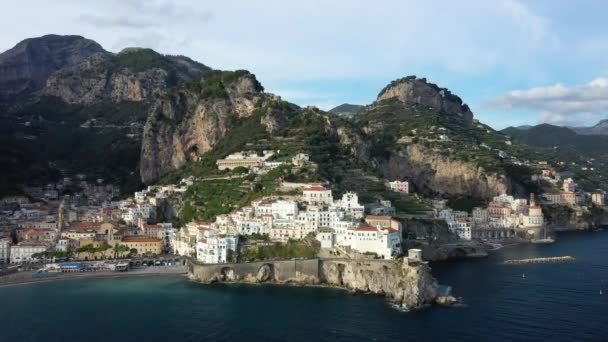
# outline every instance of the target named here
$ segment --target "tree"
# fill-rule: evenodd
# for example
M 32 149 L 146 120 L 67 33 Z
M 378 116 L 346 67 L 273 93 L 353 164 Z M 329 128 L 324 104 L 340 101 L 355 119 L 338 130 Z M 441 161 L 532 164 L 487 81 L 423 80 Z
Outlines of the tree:
M 236 262 L 236 252 L 234 250 L 230 249 L 228 249 L 227 254 L 227 262 Z
M 104 242 L 102 245 L 97 248 L 96 247 L 96 252 L 101 253 L 103 258 L 105 258 L 106 253 L 105 252 L 113 248 L 110 245 Z
M 125 245 L 116 244 L 113 249 L 114 249 L 114 259 L 118 259 L 117 258 L 122 256 L 125 253 L 130 251 L 129 247 Z
M 135 248 L 131 248 L 129 251 L 129 255 L 136 255 L 138 254 L 138 250 Z

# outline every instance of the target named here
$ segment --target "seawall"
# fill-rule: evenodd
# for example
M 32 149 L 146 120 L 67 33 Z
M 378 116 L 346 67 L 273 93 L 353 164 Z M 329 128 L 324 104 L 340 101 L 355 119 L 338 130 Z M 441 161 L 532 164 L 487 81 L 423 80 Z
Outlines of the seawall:
M 387 260 L 318 259 L 265 261 L 245 263 L 207 264 L 199 264 L 189 258 L 188 263 L 189 278 L 195 281 L 204 283 L 225 282 L 264 283 L 310 285 L 325 285 L 343 288 L 356 292 L 363 292 L 384 295 L 394 303 L 405 309 L 415 309 L 434 302 L 437 297 L 437 283 L 430 273 L 430 267 L 425 263 L 418 263 L 408 264 L 401 261 Z

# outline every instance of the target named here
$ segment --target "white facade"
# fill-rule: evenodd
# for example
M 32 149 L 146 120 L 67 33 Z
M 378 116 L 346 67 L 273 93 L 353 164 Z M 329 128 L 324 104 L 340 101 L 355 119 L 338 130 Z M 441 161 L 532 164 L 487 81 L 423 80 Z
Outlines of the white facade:
M 67 252 L 69 247 L 69 239 L 65 238 L 59 238 L 55 246 L 55 249 L 56 251 Z
M 331 205 L 333 202 L 333 196 L 331 190 L 324 187 L 324 186 L 317 184 L 313 184 L 308 186 L 303 189 L 303 201 L 309 204 L 318 205 Z
M 392 228 L 387 228 L 383 229 L 378 227 L 364 226 L 357 226 L 344 229 L 321 228 L 315 237 L 321 244 L 322 248 L 332 248 L 336 246 L 348 247 L 361 253 L 374 253 L 380 257 L 386 259 L 390 259 L 396 254 L 400 253 L 401 243 L 401 234 L 400 230 Z
M 208 230 L 201 230 L 198 236 L 198 240 L 196 244 L 196 257 L 198 261 L 208 264 L 225 263 L 229 261 L 228 258 L 229 251 L 236 253 L 238 238 L 233 236 L 221 235 L 218 230 L 214 229 Z
M 35 261 L 37 260 L 32 258 L 32 254 L 40 253 L 45 251 L 49 248 L 46 244 L 34 243 L 20 243 L 11 247 L 10 252 L 10 259 L 11 263 L 21 263 L 26 262 Z
M 293 220 L 298 214 L 298 206 L 296 201 L 279 200 L 274 202 L 273 202 L 271 206 L 272 214 L 274 218 L 284 219 L 288 218 Z
M 352 192 L 348 192 L 343 194 L 342 198 L 334 203 L 335 207 L 344 211 L 349 215 L 350 215 L 354 218 L 359 219 L 364 216 L 364 206 L 359 204 L 358 197 L 356 193 Z
M 409 182 L 407 181 L 403 181 L 395 180 L 397 181 L 388 182 L 388 185 L 389 189 L 395 192 L 405 193 L 409 193 Z
M 472 236 L 471 231 L 471 227 L 469 223 L 465 220 L 460 219 L 462 220 L 452 221 L 448 221 L 448 226 L 450 231 L 455 234 L 462 240 L 471 240 Z
M 7 263 L 10 261 L 10 255 L 11 239 L 9 238 L 1 238 L 0 241 L 0 264 Z

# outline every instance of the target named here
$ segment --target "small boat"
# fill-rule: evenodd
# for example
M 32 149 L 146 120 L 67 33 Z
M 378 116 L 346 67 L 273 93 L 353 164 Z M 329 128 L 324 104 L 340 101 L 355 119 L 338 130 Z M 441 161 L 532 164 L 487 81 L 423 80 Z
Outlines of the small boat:
M 522 278 L 525 278 L 526 277 L 525 274 L 526 273 L 522 274 Z

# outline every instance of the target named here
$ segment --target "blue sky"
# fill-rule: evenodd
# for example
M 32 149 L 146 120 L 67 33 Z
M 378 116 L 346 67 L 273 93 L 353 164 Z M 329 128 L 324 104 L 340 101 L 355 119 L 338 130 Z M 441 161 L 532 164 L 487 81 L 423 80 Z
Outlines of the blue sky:
M 97 41 L 110 51 L 117 52 L 126 47 L 145 46 L 166 54 L 183 54 L 217 69 L 247 69 L 255 73 L 266 89 L 300 105 L 315 105 L 325 109 L 344 103 L 367 104 L 373 102 L 379 90 L 391 80 L 414 74 L 449 88 L 471 106 L 477 118 L 498 129 L 511 125 L 548 123 L 571 125 L 590 125 L 608 115 L 608 32 L 605 16 L 608 11 L 608 2 L 591 0 L 571 1 L 472 0 L 454 1 L 385 1 L 329 0 L 208 1 L 122 0 L 90 1 L 68 0 L 19 2 L 3 0 L 0 16 L 0 50 L 9 49 L 22 39 L 50 33 L 79 34 Z

